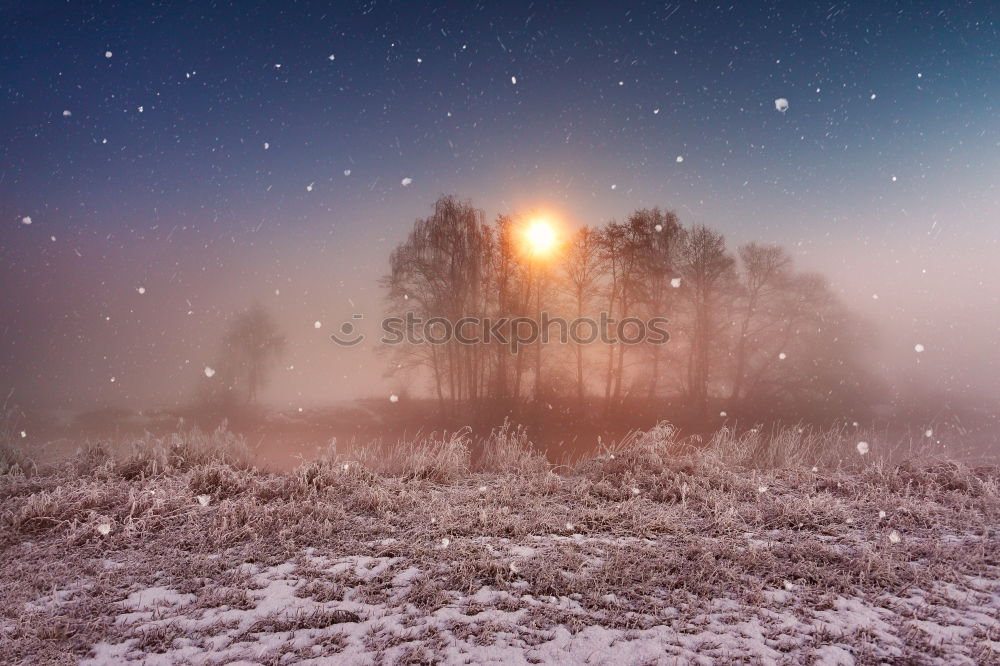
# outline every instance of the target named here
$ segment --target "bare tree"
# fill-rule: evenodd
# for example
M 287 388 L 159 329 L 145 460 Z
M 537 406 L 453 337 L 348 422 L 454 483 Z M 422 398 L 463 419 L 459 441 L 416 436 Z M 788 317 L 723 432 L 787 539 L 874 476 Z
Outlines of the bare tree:
M 561 385 L 582 404 L 586 400 L 588 349 L 578 344 L 568 348 L 573 363 L 560 364 L 541 341 L 512 353 L 513 319 L 559 312 L 566 320 L 599 315 L 598 306 L 619 321 L 630 316 L 663 317 L 670 319 L 671 346 L 648 344 L 633 352 L 623 343 L 609 345 L 602 379 L 605 410 L 621 404 L 640 385 L 649 399 L 662 394 L 667 377 L 675 380 L 665 390 L 685 394 L 694 413 L 703 416 L 712 397 L 728 397 L 730 404 L 815 404 L 835 396 L 845 404 L 861 391 L 865 374 L 860 352 L 867 334 L 836 301 L 822 277 L 794 272 L 790 255 L 780 247 L 749 244 L 738 249 L 739 264 L 727 250 L 723 235 L 703 225 L 684 228 L 674 213 L 656 208 L 635 210 L 625 222 L 578 230 L 556 251 L 534 258 L 520 234 L 525 219 L 500 215 L 492 226 L 483 223 L 483 214 L 470 203 L 448 196 L 438 199 L 431 216 L 417 221 L 407 239 L 390 256 L 390 273 L 384 279 L 392 314 L 411 312 L 426 320 L 436 316 L 454 324 L 464 317 L 489 317 L 493 322 L 509 321 L 489 344 L 465 345 L 455 342 L 393 347 L 395 371 L 427 375 L 442 407 L 475 409 L 485 402 L 505 412 L 530 398 L 537 402 Z M 533 392 L 525 388 L 533 374 Z
M 736 329 L 733 347 L 733 372 L 729 400 L 734 405 L 743 399 L 753 355 L 760 352 L 780 331 L 786 318 L 794 312 L 787 307 L 787 294 L 792 285 L 791 258 L 783 248 L 774 245 L 766 246 L 751 243 L 738 248 L 740 264 L 739 280 L 735 285 L 736 293 L 734 319 Z
M 590 306 L 603 273 L 604 266 L 600 252 L 599 232 L 590 227 L 577 230 L 566 247 L 561 263 L 563 288 L 570 298 L 576 319 L 581 319 L 590 314 Z M 577 399 L 582 402 L 585 396 L 585 347 L 577 342 L 573 347 L 576 370 L 576 389 Z
M 695 225 L 686 235 L 681 253 L 682 292 L 688 304 L 690 321 L 687 377 L 687 391 L 689 400 L 696 413 L 705 414 L 708 404 L 712 354 L 720 338 L 720 322 L 724 299 L 730 291 L 734 276 L 734 258 L 726 251 L 724 236 L 703 225 Z
M 485 270 L 488 262 L 489 235 L 480 210 L 451 196 L 444 196 L 436 201 L 432 216 L 417 221 L 406 242 L 397 247 L 390 256 L 390 273 L 382 281 L 388 289 L 389 309 L 402 317 L 407 312 L 418 314 L 426 321 L 435 317 L 453 323 L 462 317 L 480 314 L 483 307 Z M 453 406 L 459 402 L 478 398 L 480 364 L 479 351 L 475 346 L 459 345 L 452 336 L 442 344 L 420 345 L 424 348 L 421 356 L 408 356 L 408 363 L 425 362 L 431 370 L 437 395 L 443 406 L 446 393 Z
M 630 218 L 630 223 L 639 228 L 635 238 L 642 242 L 636 249 L 639 254 L 639 279 L 636 289 L 647 317 L 673 318 L 678 299 L 675 279 L 679 277 L 679 263 L 685 232 L 674 212 L 655 208 L 636 211 Z M 664 355 L 664 346 L 656 344 L 644 346 L 649 357 L 647 397 L 651 398 L 656 394 Z
M 614 318 L 621 320 L 629 317 L 633 306 L 641 300 L 641 275 L 640 270 L 643 249 L 646 244 L 649 230 L 645 229 L 641 218 L 632 217 L 624 223 L 612 221 L 602 229 L 599 236 L 602 260 L 608 273 L 607 286 L 607 312 Z M 609 345 L 605 382 L 605 410 L 621 400 L 624 372 L 624 356 L 628 345 L 618 343 Z
M 234 395 L 242 395 L 245 403 L 252 404 L 256 402 L 260 389 L 265 386 L 274 367 L 285 349 L 285 340 L 272 316 L 258 303 L 238 314 L 229 326 L 223 338 L 217 371 L 223 387 Z

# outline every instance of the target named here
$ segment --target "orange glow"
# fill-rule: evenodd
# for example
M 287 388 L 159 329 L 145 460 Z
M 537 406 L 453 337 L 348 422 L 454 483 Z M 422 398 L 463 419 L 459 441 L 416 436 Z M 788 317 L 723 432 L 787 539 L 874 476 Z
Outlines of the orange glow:
M 554 252 L 558 243 L 558 233 L 554 225 L 543 217 L 531 221 L 524 229 L 524 240 L 526 247 L 530 254 L 536 257 L 546 257 Z

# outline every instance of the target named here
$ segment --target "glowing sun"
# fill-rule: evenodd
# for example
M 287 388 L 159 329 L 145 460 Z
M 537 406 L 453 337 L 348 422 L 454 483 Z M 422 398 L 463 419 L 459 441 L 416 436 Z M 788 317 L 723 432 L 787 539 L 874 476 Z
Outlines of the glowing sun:
M 544 219 L 537 219 L 530 222 L 524 231 L 524 238 L 527 248 L 533 255 L 544 256 L 553 252 L 557 245 L 558 235 L 555 228 L 551 223 Z

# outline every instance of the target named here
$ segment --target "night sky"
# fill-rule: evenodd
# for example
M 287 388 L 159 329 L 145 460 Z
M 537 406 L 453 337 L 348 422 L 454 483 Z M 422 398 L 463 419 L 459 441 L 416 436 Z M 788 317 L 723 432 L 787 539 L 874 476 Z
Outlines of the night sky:
M 369 351 L 337 349 L 326 335 L 357 311 L 374 324 L 381 310 L 377 278 L 387 270 L 387 255 L 443 192 L 470 198 L 492 216 L 543 209 L 568 225 L 599 224 L 646 205 L 673 208 L 685 223 L 704 222 L 725 232 L 731 246 L 750 240 L 784 243 L 803 267 L 825 272 L 846 302 L 878 326 L 881 370 L 898 382 L 921 382 L 946 391 L 1000 392 L 1000 33 L 1000 4 L 989 2 L 664 3 L 347 2 L 40 2 L 0 2 L 0 388 L 26 406 L 171 405 L 184 400 L 213 355 L 228 316 L 257 300 L 275 313 L 291 344 L 268 397 L 284 407 L 378 393 L 385 388 Z

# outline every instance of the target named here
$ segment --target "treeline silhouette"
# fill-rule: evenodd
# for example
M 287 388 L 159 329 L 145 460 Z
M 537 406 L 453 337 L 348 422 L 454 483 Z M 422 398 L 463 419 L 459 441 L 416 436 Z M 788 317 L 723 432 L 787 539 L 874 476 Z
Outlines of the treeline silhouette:
M 402 393 L 429 391 L 443 414 L 468 418 L 501 414 L 525 417 L 555 405 L 593 417 L 595 410 L 609 418 L 669 405 L 675 420 L 710 420 L 722 413 L 755 417 L 814 418 L 864 413 L 882 387 L 867 370 L 866 353 L 873 341 L 872 331 L 841 304 L 822 275 L 797 270 L 788 251 L 778 245 L 748 243 L 730 251 L 722 234 L 704 225 L 684 225 L 674 212 L 658 208 L 635 210 L 625 220 L 561 232 L 558 247 L 544 256 L 535 256 L 525 233 L 532 221 L 528 216 L 499 215 L 492 223 L 470 202 L 444 195 L 434 205 L 432 215 L 416 221 L 407 239 L 391 252 L 389 273 L 383 278 L 389 316 L 445 319 L 538 317 L 544 312 L 570 320 L 607 314 L 616 319 L 666 317 L 671 340 L 666 344 L 533 342 L 515 353 L 501 340 L 466 345 L 452 339 L 440 344 L 407 344 L 385 347 L 391 375 Z

